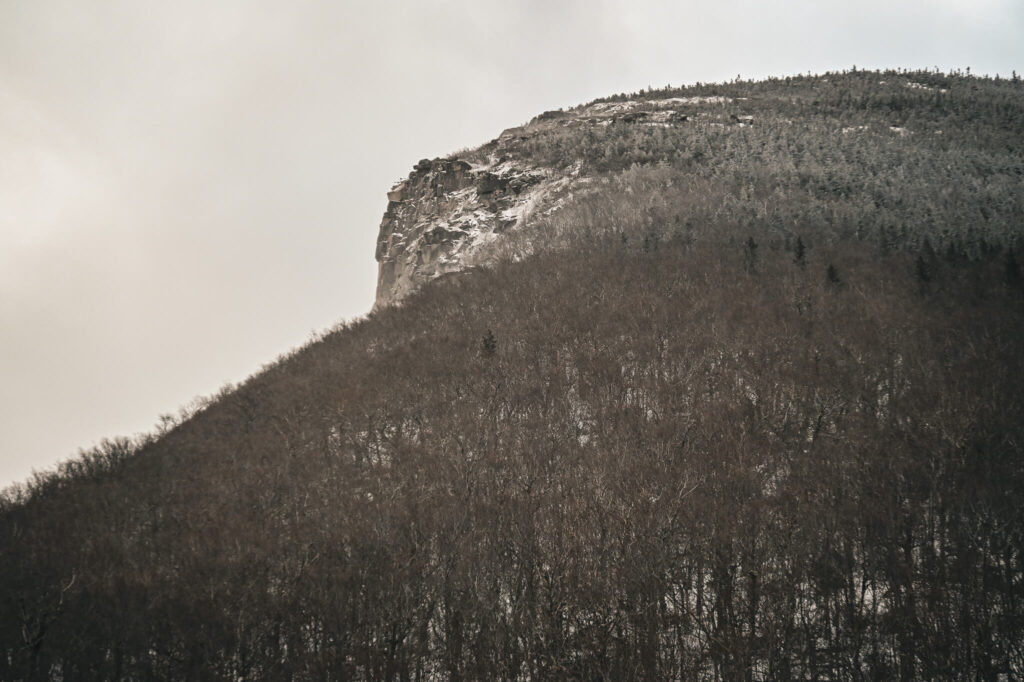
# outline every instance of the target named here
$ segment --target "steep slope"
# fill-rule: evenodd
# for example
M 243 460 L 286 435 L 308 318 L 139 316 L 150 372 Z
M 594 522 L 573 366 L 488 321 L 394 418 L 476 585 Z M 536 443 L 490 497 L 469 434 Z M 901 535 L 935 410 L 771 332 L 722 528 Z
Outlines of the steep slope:
M 385 305 L 398 301 L 424 283 L 440 275 L 465 269 L 482 248 L 507 230 L 521 225 L 530 214 L 544 204 L 552 204 L 570 183 L 573 177 L 556 175 L 552 170 L 492 158 L 489 163 L 476 166 L 458 159 L 420 161 L 408 178 L 397 185 L 388 194 L 389 204 L 381 225 L 376 255 L 379 265 L 376 306 Z
M 342 325 L 142 440 L 110 442 L 0 497 L 0 679 L 281 679 L 297 680 L 548 679 L 1016 679 L 1024 673 L 1024 386 L 1024 279 L 1020 267 L 1021 84 L 932 74 L 853 74 L 625 96 L 542 117 L 474 152 L 422 164 L 394 193 L 382 231 L 382 294 L 368 318 Z M 961 124 L 950 134 L 924 135 L 936 117 Z M 590 121 L 645 112 L 647 119 Z M 896 77 L 938 90 L 891 84 Z M 879 106 L 886 128 L 871 129 Z M 957 96 L 936 110 L 936 94 Z M 870 128 L 844 133 L 834 122 Z
M 645 220 L 658 231 L 731 227 L 793 239 L 802 231 L 812 231 L 818 243 L 851 236 L 892 246 L 931 247 L 976 256 L 989 244 L 1011 244 L 1020 239 L 1024 197 L 1021 151 L 1024 132 L 1019 80 L 996 82 L 928 72 L 854 72 L 817 78 L 802 77 L 751 84 L 742 82 L 624 95 L 562 111 L 550 111 L 478 148 L 444 159 L 420 161 L 407 179 L 393 187 L 380 229 L 376 257 L 379 263 L 377 306 L 394 303 L 432 278 L 543 244 L 567 230 L 593 229 L 596 194 L 617 193 L 607 210 L 628 221 Z M 642 188 L 643 206 L 627 197 L 636 178 L 621 175 L 636 167 L 659 170 L 657 193 Z
M 728 97 L 710 96 L 591 104 L 571 111 L 542 114 L 523 127 L 508 129 L 488 144 L 467 154 L 471 159 L 484 159 L 475 164 L 460 158 L 421 160 L 406 179 L 396 184 L 388 194 L 389 204 L 380 228 L 376 256 L 379 266 L 376 306 L 392 304 L 434 277 L 461 270 L 494 255 L 486 249 L 509 230 L 523 229 L 533 219 L 550 215 L 595 179 L 591 176 L 581 177 L 582 159 L 569 161 L 568 166 L 534 158 L 524 151 L 540 136 L 551 131 L 572 129 L 574 134 L 586 134 L 586 130 L 619 123 L 666 126 L 688 122 L 691 116 L 708 116 L 708 112 L 695 113 L 703 105 L 724 105 L 733 101 Z M 751 117 L 735 118 L 739 126 L 747 125 Z

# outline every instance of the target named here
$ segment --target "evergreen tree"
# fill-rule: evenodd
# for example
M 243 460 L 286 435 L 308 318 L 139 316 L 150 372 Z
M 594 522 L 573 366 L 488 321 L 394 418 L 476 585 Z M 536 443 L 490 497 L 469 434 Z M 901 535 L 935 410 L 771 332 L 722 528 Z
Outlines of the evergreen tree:
M 798 236 L 795 246 L 794 253 L 794 263 L 802 268 L 806 266 L 806 248 L 802 240 L 802 237 Z
M 930 266 L 923 256 L 919 255 L 916 261 L 915 268 L 915 273 L 919 282 L 925 283 L 931 280 Z
M 752 237 L 748 237 L 745 245 L 744 258 L 745 269 L 749 272 L 756 272 L 757 260 L 757 252 L 758 244 Z
M 484 356 L 492 356 L 496 353 L 497 347 L 497 342 L 495 337 L 489 328 L 483 337 L 481 343 L 481 351 Z
M 1008 285 L 1012 287 L 1016 287 L 1020 285 L 1021 281 L 1021 273 L 1020 266 L 1012 249 L 1007 252 L 1005 264 L 1005 278 Z

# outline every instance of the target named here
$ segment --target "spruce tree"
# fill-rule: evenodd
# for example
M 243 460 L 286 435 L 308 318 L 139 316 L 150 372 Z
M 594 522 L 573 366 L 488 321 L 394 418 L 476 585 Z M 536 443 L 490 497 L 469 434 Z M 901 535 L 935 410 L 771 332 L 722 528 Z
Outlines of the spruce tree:
M 918 280 L 923 283 L 929 282 L 931 279 L 930 267 L 924 257 L 919 255 L 916 261 L 915 268 L 915 273 Z
M 1021 281 L 1021 271 L 1020 266 L 1012 249 L 1007 252 L 1005 264 L 1005 279 L 1007 284 L 1012 287 L 1016 287 L 1020 285 Z
M 745 245 L 744 258 L 745 269 L 749 272 L 756 272 L 757 258 L 757 251 L 758 245 L 753 237 L 749 237 Z
M 806 248 L 800 236 L 798 236 L 795 246 L 794 253 L 794 263 L 802 268 L 806 266 Z
M 497 342 L 495 337 L 489 328 L 483 337 L 481 343 L 481 351 L 484 356 L 492 356 L 496 353 L 497 347 Z

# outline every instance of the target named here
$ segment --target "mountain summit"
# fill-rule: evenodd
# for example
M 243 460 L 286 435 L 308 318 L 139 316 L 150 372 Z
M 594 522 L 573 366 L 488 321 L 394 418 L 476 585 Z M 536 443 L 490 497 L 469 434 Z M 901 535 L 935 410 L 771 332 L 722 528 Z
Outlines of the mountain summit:
M 510 234 L 522 245 L 524 232 L 545 242 L 575 225 L 593 230 L 595 199 L 608 192 L 629 194 L 630 168 L 649 178 L 658 170 L 665 187 L 647 198 L 647 220 L 661 234 L 680 226 L 737 224 L 786 239 L 809 230 L 820 243 L 850 236 L 893 246 L 952 248 L 976 254 L 981 244 L 1015 243 L 1021 236 L 1020 149 L 1019 80 L 997 83 L 927 72 L 856 72 L 816 77 L 800 77 L 650 91 L 613 97 L 565 110 L 546 112 L 476 149 L 442 159 L 424 159 L 388 193 L 389 204 L 380 227 L 376 255 L 379 265 L 376 307 L 395 303 L 429 280 L 508 254 Z
M 474 150 L 422 162 L 390 192 L 377 249 L 380 272 L 376 309 L 364 319 L 344 323 L 141 438 L 111 440 L 0 496 L 0 680 L 995 680 L 1024 678 L 1024 273 L 1024 88 L 1020 81 L 928 72 L 855 72 L 622 94 L 565 111 L 548 112 Z

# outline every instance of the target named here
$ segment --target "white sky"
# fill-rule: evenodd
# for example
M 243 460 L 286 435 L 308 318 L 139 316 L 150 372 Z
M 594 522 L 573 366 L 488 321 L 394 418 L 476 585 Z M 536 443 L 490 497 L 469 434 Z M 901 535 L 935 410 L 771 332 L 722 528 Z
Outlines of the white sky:
M 369 311 L 375 284 L 374 243 L 388 188 L 418 160 L 477 145 L 542 111 L 649 86 L 824 71 L 851 67 L 971 67 L 974 73 L 1024 72 L 1024 3 L 1019 0 L 794 1 L 491 0 L 392 1 L 261 0 L 0 0 L 0 488 L 104 438 L 149 430 L 160 415 L 252 373 L 317 330 Z

